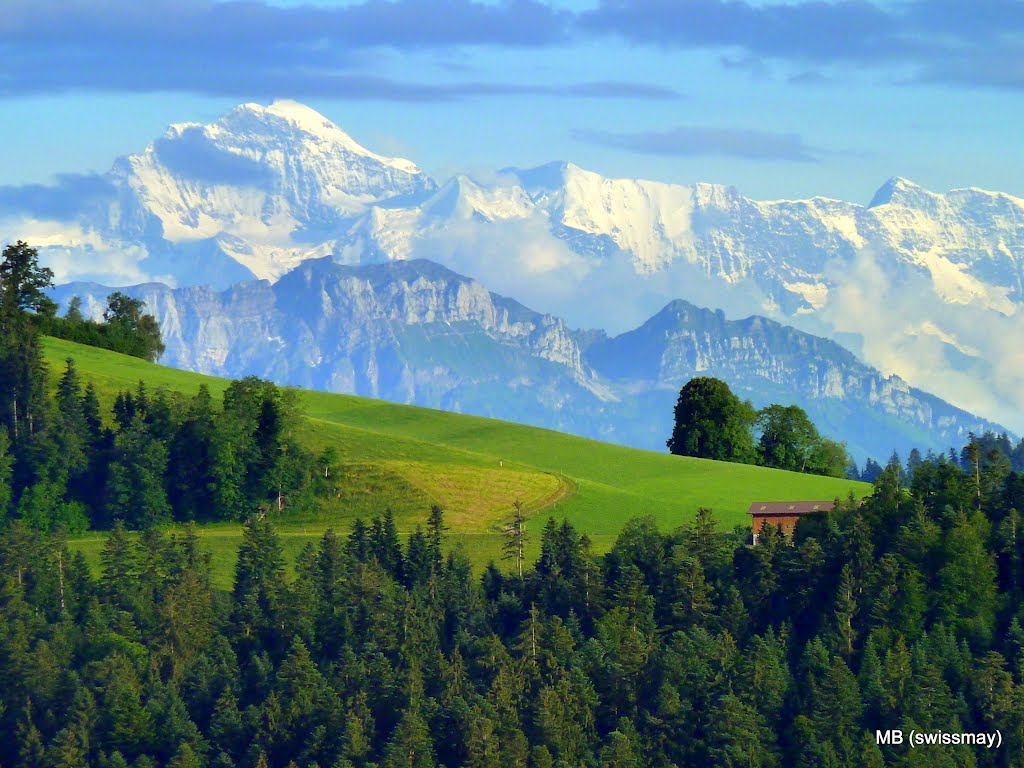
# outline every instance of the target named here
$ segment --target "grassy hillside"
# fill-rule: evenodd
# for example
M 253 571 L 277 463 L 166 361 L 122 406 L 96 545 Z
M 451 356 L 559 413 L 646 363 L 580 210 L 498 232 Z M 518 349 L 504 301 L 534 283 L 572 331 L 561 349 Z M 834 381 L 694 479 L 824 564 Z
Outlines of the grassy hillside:
M 302 439 L 315 449 L 333 445 L 341 456 L 342 494 L 323 503 L 319 512 L 299 518 L 285 514 L 278 523 L 290 555 L 331 527 L 345 529 L 356 516 L 367 517 L 392 507 L 401 531 L 411 532 L 435 502 L 444 506 L 453 541 L 461 541 L 477 564 L 500 556 L 499 524 L 508 517 L 513 499 L 523 499 L 531 513 L 532 549 L 537 551 L 539 529 L 550 514 L 568 520 L 591 537 L 599 550 L 607 547 L 626 521 L 637 515 L 652 515 L 662 527 L 671 528 L 689 520 L 698 506 L 711 506 L 725 528 L 747 523 L 746 509 L 754 500 L 823 499 L 868 492 L 867 484 L 637 450 L 517 424 L 337 394 L 302 392 L 299 398 L 307 420 Z M 205 382 L 218 400 L 228 381 L 150 364 L 138 359 L 55 339 L 45 339 L 45 350 L 56 378 L 66 357 L 74 357 L 84 380 L 92 380 L 107 405 L 116 392 L 144 380 L 149 389 L 161 387 L 191 395 Z M 201 533 L 216 557 L 219 582 L 228 584 L 241 529 L 234 524 L 205 527 Z M 89 557 L 96 558 L 103 541 L 101 533 L 75 542 Z

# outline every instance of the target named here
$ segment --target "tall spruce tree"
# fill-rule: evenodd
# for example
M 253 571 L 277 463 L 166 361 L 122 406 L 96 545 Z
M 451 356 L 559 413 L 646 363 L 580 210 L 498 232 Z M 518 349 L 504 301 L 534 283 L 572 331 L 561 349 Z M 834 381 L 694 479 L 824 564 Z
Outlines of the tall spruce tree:
M 523 566 L 525 559 L 525 546 L 528 536 L 525 523 L 524 504 L 518 499 L 513 502 L 513 515 L 511 519 L 505 526 L 504 530 L 503 559 L 514 561 L 517 575 L 521 579 L 523 575 Z
M 106 512 L 110 520 L 120 520 L 130 527 L 144 529 L 170 521 L 171 510 L 163 480 L 167 465 L 167 447 L 153 436 L 141 413 L 136 413 L 115 439 L 113 459 L 110 465 L 106 493 Z

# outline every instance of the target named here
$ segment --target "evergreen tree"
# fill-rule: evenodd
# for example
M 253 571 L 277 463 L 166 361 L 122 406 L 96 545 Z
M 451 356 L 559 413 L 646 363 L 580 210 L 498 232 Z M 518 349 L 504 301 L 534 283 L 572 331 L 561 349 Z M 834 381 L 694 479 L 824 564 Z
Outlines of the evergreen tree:
M 283 640 L 277 632 L 284 607 L 282 603 L 287 593 L 284 577 L 284 563 L 279 538 L 269 523 L 261 517 L 254 517 L 245 525 L 235 570 L 234 595 L 234 624 L 240 646 L 246 650 L 264 650 L 279 647 Z
M 600 768 L 643 768 L 645 761 L 641 758 L 644 751 L 642 739 L 629 719 L 621 718 L 615 731 L 608 734 L 607 742 L 600 752 L 599 763 Z
M 710 764 L 727 768 L 756 768 L 778 765 L 778 760 L 772 747 L 770 734 L 757 712 L 732 695 L 728 694 L 720 699 L 715 708 L 715 715 L 711 720 L 708 736 L 707 752 Z
M 436 573 L 440 570 L 443 559 L 444 544 L 447 528 L 444 523 L 444 510 L 436 504 L 431 507 L 427 523 L 427 537 L 432 568 Z
M 908 484 L 913 482 L 914 473 L 917 469 L 924 461 L 921 452 L 915 447 L 909 452 L 906 469 Z
M 175 430 L 168 444 L 168 464 L 167 483 L 169 500 L 177 518 L 187 520 L 209 520 L 232 515 L 217 515 L 215 490 L 221 481 L 215 470 L 224 468 L 216 465 L 215 454 L 217 423 L 211 396 L 207 386 L 203 383 L 189 404 L 185 418 Z
M 123 523 L 117 522 L 107 538 L 101 554 L 101 561 L 103 574 L 101 578 L 101 588 L 110 604 L 123 610 L 129 610 L 133 607 L 138 588 L 138 566 L 134 550 L 126 533 Z
M 495 732 L 495 725 L 493 720 L 485 715 L 482 706 L 478 705 L 472 710 L 466 735 L 467 757 L 463 764 L 463 768 L 491 768 L 502 765 L 499 740 Z
M 427 725 L 419 711 L 418 706 L 412 705 L 406 709 L 388 744 L 381 768 L 434 768 L 433 749 L 432 741 Z
M 405 576 L 409 585 L 422 584 L 427 582 L 434 573 L 433 564 L 433 555 L 430 542 L 419 525 L 408 540 L 405 558 Z
M 371 529 L 369 535 L 369 543 L 370 551 L 382 568 L 395 579 L 400 582 L 404 580 L 405 568 L 404 558 L 393 513 L 389 506 L 385 511 L 383 518 L 374 518 L 371 524 Z
M 15 732 L 15 741 L 18 746 L 16 768 L 45 768 L 45 749 L 42 736 L 32 719 L 32 702 L 29 698 L 25 704 L 21 718 L 18 720 Z
M 27 259 L 32 264 L 25 266 L 23 256 L 25 244 L 19 241 L 18 246 L 9 246 L 4 252 L 4 260 L 0 265 L 0 424 L 6 426 L 12 441 L 16 447 L 27 444 L 35 434 L 45 429 L 48 410 L 48 400 L 46 390 L 46 367 L 37 331 L 26 311 L 39 304 L 34 297 L 43 285 L 49 285 L 50 278 L 41 273 L 34 274 L 34 254 Z M 29 275 L 23 274 L 27 268 Z
M 128 658 L 118 653 L 101 660 L 95 672 L 98 694 L 97 701 L 99 743 L 105 751 L 117 750 L 127 756 L 140 756 L 154 736 L 152 716 L 143 704 L 143 684 Z
M 51 269 L 38 266 L 38 251 L 19 239 L 15 244 L 6 246 L 0 256 L 0 287 L 9 293 L 16 308 L 21 311 L 29 311 L 44 315 L 54 315 L 57 305 L 43 292 L 47 288 L 52 288 L 54 274 Z
M 79 478 L 87 471 L 89 464 L 88 452 L 90 445 L 89 426 L 87 422 L 83 406 L 81 385 L 73 357 L 66 358 L 66 368 L 60 379 L 56 394 L 58 418 L 56 436 L 64 476 L 73 482 Z
M 6 520 L 10 507 L 12 496 L 11 480 L 13 473 L 14 458 L 10 452 L 10 442 L 6 427 L 0 424 L 0 526 Z
M 76 324 L 84 323 L 85 318 L 81 310 L 82 304 L 81 296 L 75 295 L 70 298 L 65 311 L 64 318 L 70 322 Z
M 882 473 L 882 467 L 872 458 L 870 457 L 866 459 L 864 467 L 860 474 L 860 479 L 865 482 L 873 483 Z
M 988 537 L 988 522 L 977 512 L 970 520 L 962 513 L 947 535 L 943 552 L 945 563 L 938 572 L 938 589 L 936 593 L 936 609 L 942 620 L 958 628 L 967 638 L 984 645 L 990 641 L 994 627 L 997 596 L 995 579 L 996 573 L 994 558 L 987 550 L 984 543 Z
M 245 730 L 241 715 L 238 708 L 238 700 L 230 690 L 224 690 L 217 700 L 207 731 L 212 742 L 218 746 L 229 760 L 238 756 L 244 744 Z
M 503 560 L 515 560 L 516 572 L 519 578 L 523 578 L 523 566 L 525 558 L 525 544 L 528 537 L 525 525 L 525 515 L 522 502 L 518 499 L 513 502 L 513 515 L 511 520 L 505 525 L 503 533 L 505 540 L 503 547 Z
M 171 510 L 164 485 L 164 476 L 167 465 L 167 450 L 164 444 L 152 436 L 141 414 L 137 413 L 116 437 L 114 456 L 110 466 L 106 494 L 107 503 L 106 507 L 109 520 L 124 521 L 126 525 L 137 528 L 153 527 L 169 521 Z

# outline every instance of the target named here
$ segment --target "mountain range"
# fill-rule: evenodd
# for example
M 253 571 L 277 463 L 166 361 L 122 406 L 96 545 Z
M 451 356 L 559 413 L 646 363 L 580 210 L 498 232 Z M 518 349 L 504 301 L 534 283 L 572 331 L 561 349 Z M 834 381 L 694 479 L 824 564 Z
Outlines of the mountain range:
M 725 378 L 737 393 L 760 407 L 772 402 L 801 403 L 824 433 L 846 440 L 855 457 L 887 458 L 894 448 L 905 455 L 913 447 L 941 450 L 965 442 L 968 432 L 1002 429 L 865 365 L 840 345 L 754 315 L 738 322 L 680 300 L 673 301 L 639 327 L 620 335 L 574 330 L 561 318 L 532 310 L 436 263 L 416 259 L 357 266 L 340 265 L 326 257 L 307 260 L 275 282 L 248 281 L 221 291 L 199 286 L 172 288 L 155 282 L 123 289 L 146 303 L 159 321 L 167 348 L 163 361 L 175 367 L 229 377 L 259 375 L 287 385 L 354 394 L 517 421 L 660 451 L 671 429 L 673 406 L 680 387 L 695 374 Z M 89 282 L 59 285 L 54 296 L 62 306 L 78 295 L 87 313 L 98 317 L 112 288 Z
M 899 177 L 886 182 L 867 205 L 830 199 L 754 201 L 731 187 L 710 183 L 680 184 L 608 178 L 563 161 L 527 170 L 506 168 L 481 181 L 461 174 L 439 184 L 410 161 L 375 154 L 311 108 L 284 100 L 267 106 L 244 103 L 211 124 L 177 123 L 141 153 L 121 157 L 106 174 L 63 176 L 50 186 L 0 187 L 0 238 L 29 240 L 62 280 L 86 280 L 112 285 L 158 281 L 177 288 L 206 285 L 216 292 L 254 278 L 277 282 L 307 259 L 325 257 L 350 266 L 422 259 L 434 261 L 579 328 L 602 328 L 615 335 L 637 327 L 674 299 L 720 308 L 730 319 L 760 315 L 840 343 L 868 364 L 960 407 L 1018 428 L 1024 425 L 1024 353 L 1017 342 L 1024 331 L 1024 199 L 972 188 L 937 195 Z

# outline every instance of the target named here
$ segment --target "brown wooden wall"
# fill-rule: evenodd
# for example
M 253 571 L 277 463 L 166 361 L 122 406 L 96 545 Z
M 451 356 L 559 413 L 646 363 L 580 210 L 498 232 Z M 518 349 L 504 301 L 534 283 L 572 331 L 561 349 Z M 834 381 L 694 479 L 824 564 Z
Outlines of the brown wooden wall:
M 755 513 L 752 520 L 752 531 L 755 536 L 760 534 L 766 522 L 770 523 L 777 528 L 781 528 L 784 534 L 791 536 L 798 521 L 803 515 L 759 515 Z

